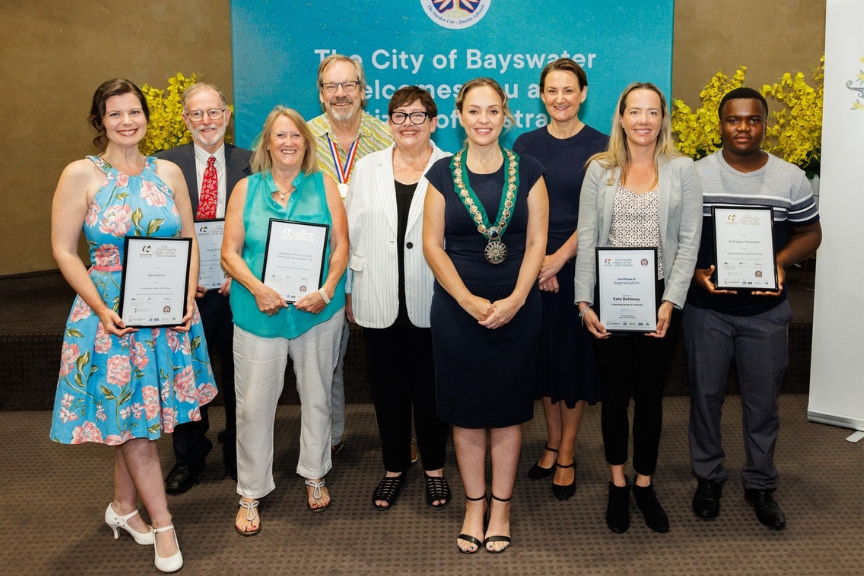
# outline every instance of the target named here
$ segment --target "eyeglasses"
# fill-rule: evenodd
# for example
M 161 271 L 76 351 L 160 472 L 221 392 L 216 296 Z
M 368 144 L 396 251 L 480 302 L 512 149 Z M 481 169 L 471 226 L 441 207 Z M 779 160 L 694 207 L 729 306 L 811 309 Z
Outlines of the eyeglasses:
M 202 120 L 205 114 L 212 120 L 217 120 L 222 118 L 227 108 L 220 109 L 216 108 L 212 108 L 205 111 L 200 110 L 196 110 L 185 112 L 186 116 L 194 122 L 198 122 Z
M 410 113 L 398 112 L 393 112 L 390 116 L 390 120 L 394 123 L 392 124 L 400 125 L 404 124 L 407 119 L 410 118 L 412 124 L 416 125 L 423 124 L 430 115 L 426 112 L 415 111 Z
M 332 94 L 336 92 L 340 86 L 341 86 L 346 93 L 352 93 L 356 91 L 360 84 L 360 81 L 344 81 L 346 82 L 326 83 L 321 83 L 321 87 L 325 93 Z

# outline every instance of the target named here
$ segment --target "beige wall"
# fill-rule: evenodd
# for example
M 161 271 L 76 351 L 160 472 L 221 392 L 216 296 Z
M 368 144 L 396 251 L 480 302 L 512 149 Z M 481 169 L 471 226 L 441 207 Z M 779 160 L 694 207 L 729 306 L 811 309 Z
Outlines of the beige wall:
M 0 276 L 56 268 L 50 249 L 50 206 L 55 185 L 66 163 L 95 152 L 90 143 L 94 133 L 85 121 L 94 89 L 104 80 L 118 76 L 164 88 L 168 75 L 197 72 L 232 94 L 229 1 L 183 0 L 114 0 L 110 2 L 91 0 L 43 2 L 4 0 L 0 4 L 0 104 L 0 198 L 3 208 L 0 224 Z M 822 53 L 824 44 L 825 0 L 676 0 L 672 95 L 696 106 L 701 88 L 718 69 L 730 74 L 741 64 L 749 65 L 748 84 L 757 87 L 776 80 L 784 71 L 810 70 Z
M 185 0 L 64 0 L 59 1 L 3 0 L 0 4 L 0 38 L 3 46 L 0 61 L 0 198 L 3 207 L 0 222 L 0 275 L 57 268 L 50 249 L 50 215 L 53 192 L 63 168 L 71 161 L 97 152 L 90 142 L 95 134 L 86 121 L 94 89 L 103 81 L 118 76 L 164 88 L 171 74 L 205 73 L 206 80 L 222 87 L 230 97 L 232 88 L 229 1 Z
M 675 9 L 673 59 L 673 97 L 683 100 L 694 109 L 700 106 L 699 93 L 711 77 L 719 70 L 730 76 L 742 65 L 747 65 L 746 85 L 760 90 L 762 85 L 776 82 L 784 72 L 804 72 L 806 76 L 817 66 L 824 51 L 824 37 L 826 0 L 676 0 Z

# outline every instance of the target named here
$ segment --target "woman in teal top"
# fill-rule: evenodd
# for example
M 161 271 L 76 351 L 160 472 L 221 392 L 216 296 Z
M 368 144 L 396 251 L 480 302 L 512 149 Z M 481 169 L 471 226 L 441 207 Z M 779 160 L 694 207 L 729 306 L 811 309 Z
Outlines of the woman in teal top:
M 251 162 L 254 174 L 238 183 L 232 194 L 227 208 L 221 265 L 234 280 L 229 298 L 235 323 L 234 344 L 237 414 L 238 493 L 242 496 L 234 528 L 244 536 L 257 534 L 261 528 L 257 502 L 275 488 L 272 472 L 275 408 L 283 387 L 288 355 L 292 358 L 302 407 L 300 449 L 297 473 L 306 478 L 309 509 L 318 513 L 330 506 L 330 496 L 323 479 L 331 467 L 331 389 L 344 320 L 344 277 L 348 256 L 347 220 L 335 181 L 317 170 L 314 139 L 300 113 L 278 105 L 268 116 Z M 322 286 L 289 304 L 284 296 L 261 281 L 270 219 L 297 221 L 330 226 L 325 250 Z

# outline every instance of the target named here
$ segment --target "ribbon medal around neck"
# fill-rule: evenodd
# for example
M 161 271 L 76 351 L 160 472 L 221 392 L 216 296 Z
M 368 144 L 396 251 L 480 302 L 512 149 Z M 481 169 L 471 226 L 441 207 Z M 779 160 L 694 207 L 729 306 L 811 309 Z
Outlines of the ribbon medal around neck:
M 499 264 L 505 260 L 507 255 L 507 249 L 501 238 L 510 222 L 515 204 L 519 183 L 519 175 L 518 170 L 519 156 L 510 150 L 500 147 L 504 158 L 504 169 L 505 179 L 495 225 L 491 225 L 483 205 L 479 200 L 470 185 L 467 173 L 464 169 L 463 159 L 467 149 L 461 150 L 453 156 L 450 165 L 451 172 L 458 195 L 474 221 L 478 231 L 489 241 L 484 252 L 485 259 L 492 264 Z
M 359 142 L 359 135 L 352 144 L 348 151 L 344 166 L 340 160 L 338 150 L 329 133 L 326 134 L 338 181 L 337 186 L 344 201 L 348 190 L 348 182 L 356 155 Z

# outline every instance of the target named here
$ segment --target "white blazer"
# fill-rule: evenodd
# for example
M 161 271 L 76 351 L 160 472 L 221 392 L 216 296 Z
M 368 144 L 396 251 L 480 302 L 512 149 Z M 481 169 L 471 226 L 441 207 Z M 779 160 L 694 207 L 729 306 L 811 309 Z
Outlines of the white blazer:
M 346 292 L 350 293 L 353 312 L 356 322 L 366 328 L 385 328 L 392 325 L 398 314 L 398 249 L 402 249 L 404 256 L 406 306 L 411 323 L 418 327 L 429 328 L 434 276 L 423 255 L 422 237 L 423 209 L 428 182 L 424 175 L 419 181 L 410 206 L 404 245 L 397 248 L 397 209 L 392 158 L 395 144 L 385 149 L 368 155 L 358 161 L 351 177 L 345 203 L 349 226 L 350 255 Z M 433 150 L 426 171 L 438 160 L 451 154 L 441 150 L 430 140 Z

